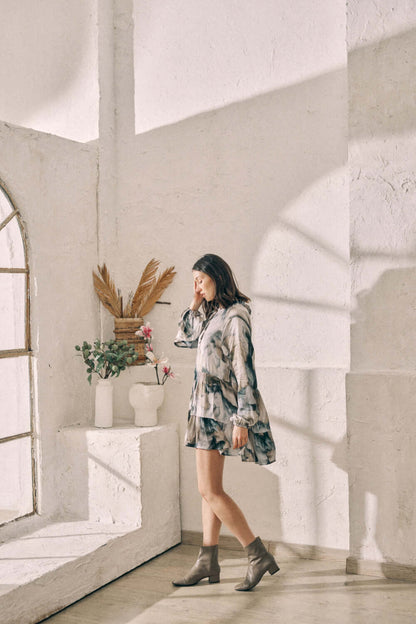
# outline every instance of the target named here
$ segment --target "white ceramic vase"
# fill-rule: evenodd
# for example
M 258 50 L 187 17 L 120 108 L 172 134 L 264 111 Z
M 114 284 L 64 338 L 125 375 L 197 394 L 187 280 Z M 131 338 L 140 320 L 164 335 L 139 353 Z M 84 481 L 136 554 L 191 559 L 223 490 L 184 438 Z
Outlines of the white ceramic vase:
M 143 427 L 153 426 L 157 425 L 157 409 L 162 405 L 164 398 L 164 387 L 158 384 L 147 382 L 149 383 L 134 383 L 129 390 L 129 401 L 133 408 L 135 413 L 134 422 L 136 426 Z
M 111 427 L 113 423 L 113 383 L 108 379 L 103 379 L 99 378 L 96 386 L 95 405 L 95 420 L 94 422 L 95 426 L 100 428 Z

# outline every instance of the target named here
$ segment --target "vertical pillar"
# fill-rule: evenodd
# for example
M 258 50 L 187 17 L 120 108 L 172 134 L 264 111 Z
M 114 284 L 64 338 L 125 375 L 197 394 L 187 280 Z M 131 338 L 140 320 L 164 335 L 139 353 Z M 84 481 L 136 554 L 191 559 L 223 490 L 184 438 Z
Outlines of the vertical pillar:
M 416 486 L 416 426 L 414 400 L 416 392 L 416 284 L 415 253 L 416 225 L 415 210 L 416 190 L 414 166 L 416 159 L 414 108 L 414 76 L 416 72 L 416 12 L 409 11 L 409 4 L 396 1 L 379 0 L 369 3 L 351 0 L 348 6 L 349 85 L 349 149 L 350 183 L 352 319 L 351 330 L 351 372 L 347 378 L 350 496 L 350 534 L 351 554 L 346 567 L 351 572 L 375 573 L 398 577 L 410 566 L 416 566 L 415 510 L 411 494 Z

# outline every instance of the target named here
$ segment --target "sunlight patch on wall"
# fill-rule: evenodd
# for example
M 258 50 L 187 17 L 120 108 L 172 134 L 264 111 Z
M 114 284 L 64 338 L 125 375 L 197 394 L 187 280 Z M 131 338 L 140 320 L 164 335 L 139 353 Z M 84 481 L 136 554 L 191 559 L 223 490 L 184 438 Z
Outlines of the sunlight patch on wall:
M 340 169 L 331 175 L 320 180 L 307 190 L 281 214 L 277 217 L 275 226 L 267 232 L 261 244 L 252 278 L 254 298 L 253 322 L 256 328 L 257 343 L 263 360 L 273 364 L 296 366 L 347 366 L 349 361 L 349 325 L 348 194 L 345 169 Z
M 295 12 L 291 0 L 263 0 L 260 4 L 246 0 L 214 0 L 208 3 L 201 0 L 136 0 L 134 4 L 135 37 L 135 96 L 136 134 L 173 123 L 206 111 L 212 110 L 287 86 L 330 71 L 345 65 L 345 8 L 343 2 L 328 2 L 320 0 L 312 4 L 307 0 L 299 0 Z

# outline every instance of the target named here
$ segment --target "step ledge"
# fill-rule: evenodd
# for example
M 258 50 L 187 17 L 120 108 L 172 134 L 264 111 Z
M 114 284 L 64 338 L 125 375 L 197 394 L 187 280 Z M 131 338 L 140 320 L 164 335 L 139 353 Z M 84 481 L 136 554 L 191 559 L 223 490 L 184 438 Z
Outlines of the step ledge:
M 60 610 L 168 549 L 180 542 L 180 533 L 173 526 L 156 536 L 141 527 L 117 524 L 110 525 L 101 523 L 75 520 L 76 521 L 50 522 L 33 531 L 27 531 L 17 539 L 8 541 L 0 546 L 0 610 L 3 624 L 34 624 Z M 39 524 L 39 520 L 34 517 L 34 525 Z M 111 566 L 107 564 L 111 558 Z

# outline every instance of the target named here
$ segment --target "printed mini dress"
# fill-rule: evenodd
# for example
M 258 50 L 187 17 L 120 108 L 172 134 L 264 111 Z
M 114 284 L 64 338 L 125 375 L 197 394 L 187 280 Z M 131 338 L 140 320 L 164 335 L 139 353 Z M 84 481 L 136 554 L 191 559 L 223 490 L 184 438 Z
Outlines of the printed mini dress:
M 185 445 L 208 450 L 215 449 L 224 455 L 240 455 L 242 460 L 265 465 L 275 461 L 275 446 L 266 409 L 258 389 L 254 363 L 254 352 L 251 336 L 251 314 L 249 306 L 245 303 L 236 303 L 227 308 L 219 308 L 206 318 L 199 311 L 185 310 L 179 323 L 179 328 L 174 344 L 179 347 L 197 348 L 197 353 L 194 379 L 190 401 L 185 439 Z M 248 428 L 248 442 L 243 448 L 232 449 L 232 434 L 234 425 Z

